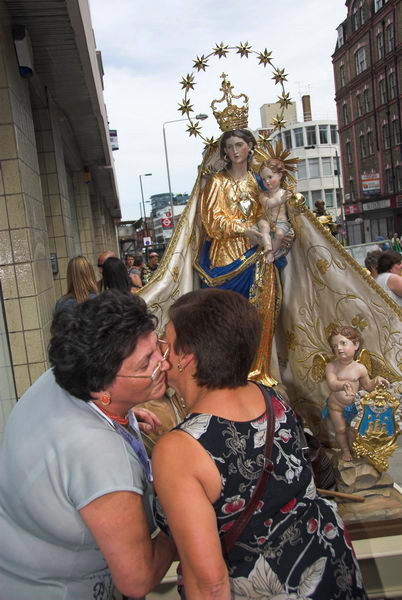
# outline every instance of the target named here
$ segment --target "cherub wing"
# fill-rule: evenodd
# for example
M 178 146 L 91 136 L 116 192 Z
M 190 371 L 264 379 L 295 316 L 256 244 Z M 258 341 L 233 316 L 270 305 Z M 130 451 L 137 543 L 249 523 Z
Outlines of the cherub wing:
M 321 382 L 324 378 L 326 365 L 330 362 L 330 358 L 322 353 L 318 353 L 314 355 L 311 370 L 311 377 L 313 381 L 317 383 Z

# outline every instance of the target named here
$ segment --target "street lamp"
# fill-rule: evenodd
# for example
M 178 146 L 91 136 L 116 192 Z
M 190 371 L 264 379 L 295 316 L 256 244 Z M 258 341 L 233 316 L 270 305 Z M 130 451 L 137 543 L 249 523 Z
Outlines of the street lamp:
M 143 176 L 152 176 L 152 173 L 147 173 L 145 174 L 140 174 L 139 176 L 141 192 L 142 200 L 143 212 L 144 216 L 145 230 L 146 235 L 148 238 L 148 229 L 146 216 L 145 207 L 144 196 L 143 192 L 142 179 Z
M 179 119 L 167 121 L 163 123 L 163 133 L 165 156 L 169 191 L 171 212 L 172 224 L 172 236 L 174 229 L 174 211 L 173 198 L 171 186 L 170 174 L 168 156 L 166 137 L 165 129 L 165 125 L 172 123 L 183 121 L 189 121 L 186 117 L 185 119 Z M 204 120 L 208 118 L 208 115 L 202 113 L 195 116 L 197 120 Z

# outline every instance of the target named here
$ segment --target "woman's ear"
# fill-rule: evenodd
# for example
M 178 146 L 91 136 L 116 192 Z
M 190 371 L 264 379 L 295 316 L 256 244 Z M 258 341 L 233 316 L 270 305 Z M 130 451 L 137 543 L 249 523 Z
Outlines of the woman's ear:
M 186 354 L 182 354 L 180 358 L 180 364 L 182 365 L 183 369 L 185 368 L 192 363 L 196 362 L 195 361 L 195 356 L 193 353 L 190 353 Z

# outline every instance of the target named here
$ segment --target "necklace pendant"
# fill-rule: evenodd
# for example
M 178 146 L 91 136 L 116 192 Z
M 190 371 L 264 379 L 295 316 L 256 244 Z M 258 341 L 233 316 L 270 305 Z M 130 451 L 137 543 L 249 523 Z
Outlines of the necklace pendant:
M 249 216 L 252 202 L 249 198 L 247 193 L 243 192 L 240 195 L 239 206 L 242 213 L 247 217 Z

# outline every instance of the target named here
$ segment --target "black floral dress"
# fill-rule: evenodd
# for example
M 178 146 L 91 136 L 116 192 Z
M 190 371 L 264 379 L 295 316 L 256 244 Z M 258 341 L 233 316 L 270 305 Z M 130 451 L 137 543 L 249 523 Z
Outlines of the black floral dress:
M 310 466 L 303 454 L 299 428 L 292 410 L 272 391 L 272 398 L 276 421 L 272 457 L 274 469 L 269 478 L 266 491 L 248 525 L 230 553 L 227 560 L 233 598 L 285 600 L 359 600 L 367 598 L 363 585 L 360 570 L 344 525 L 332 503 L 317 496 Z M 220 536 L 227 532 L 248 501 L 260 474 L 263 462 L 266 428 L 266 414 L 251 422 L 231 421 L 207 414 L 191 414 L 177 427 L 196 439 L 210 455 L 220 473 L 222 484 L 221 496 L 214 504 Z

